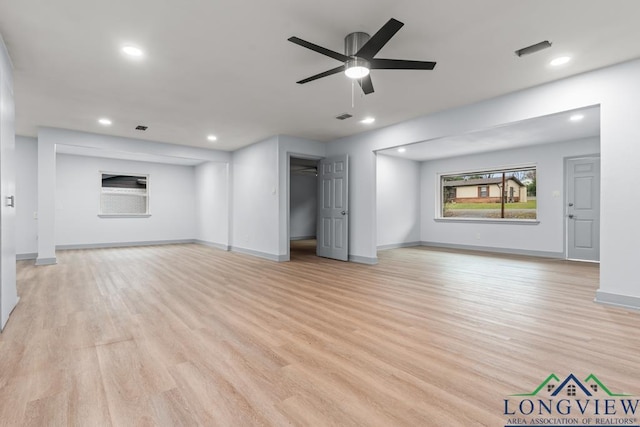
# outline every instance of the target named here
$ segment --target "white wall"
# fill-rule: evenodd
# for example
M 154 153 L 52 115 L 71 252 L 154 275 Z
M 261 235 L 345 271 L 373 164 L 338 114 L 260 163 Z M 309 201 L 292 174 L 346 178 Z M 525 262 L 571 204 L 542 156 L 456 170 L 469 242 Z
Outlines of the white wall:
M 55 241 L 57 246 L 107 244 L 137 242 L 156 242 L 194 239 L 196 235 L 195 216 L 195 180 L 194 167 L 71 155 L 58 153 L 56 168 L 56 214 Z M 100 200 L 101 178 L 100 171 L 106 171 L 149 175 L 149 211 L 151 216 L 147 218 L 98 218 Z
M 37 219 L 33 216 L 37 211 L 37 139 L 31 138 L 16 136 L 16 252 L 20 258 L 34 258 L 37 254 Z
M 55 235 L 56 223 L 56 145 L 67 145 L 121 153 L 124 157 L 129 153 L 143 156 L 147 154 L 228 163 L 231 158 L 230 153 L 214 150 L 128 138 L 52 128 L 41 127 L 38 132 L 38 257 L 35 264 L 52 264 L 56 262 L 55 247 L 57 240 Z
M 564 213 L 564 158 L 600 153 L 599 137 L 542 145 L 423 162 L 421 170 L 422 194 L 421 207 L 422 224 L 421 231 L 421 241 L 436 244 L 485 247 L 540 255 L 562 257 L 564 253 L 565 218 Z M 537 171 L 537 224 L 464 222 L 454 221 L 435 221 L 439 188 L 438 174 L 495 169 L 524 164 L 536 165 Z
M 325 144 L 314 141 L 283 135 L 278 135 L 233 152 L 232 159 L 232 203 L 231 238 L 233 250 L 247 253 L 275 260 L 284 261 L 289 259 L 289 228 L 287 221 L 289 210 L 289 199 L 288 194 L 290 157 L 307 158 L 320 158 L 325 156 Z
M 228 174 L 229 170 L 228 163 L 206 162 L 195 167 L 196 201 L 196 239 L 206 243 L 226 250 L 229 246 L 229 178 Z
M 290 181 L 290 240 L 294 240 L 316 236 L 317 210 L 317 177 L 314 175 L 291 174 Z
M 376 193 L 377 213 L 377 248 L 399 247 L 404 245 L 419 244 L 420 238 L 420 162 L 413 161 L 380 154 L 377 158 Z
M 601 171 L 602 175 L 601 202 L 601 255 L 599 300 L 613 302 L 616 295 L 627 301 L 632 297 L 634 305 L 640 306 L 640 284 L 634 278 L 638 251 L 636 244 L 640 239 L 640 227 L 635 226 L 631 219 L 621 219 L 618 210 L 608 208 L 626 199 L 628 211 L 640 211 L 640 198 L 628 198 L 626 187 L 618 182 L 636 182 L 636 159 L 640 158 L 640 128 L 637 124 L 637 113 L 640 109 L 640 59 L 587 73 L 469 105 L 418 118 L 380 129 L 330 142 L 327 147 L 327 155 L 347 153 L 351 156 L 351 203 L 350 254 L 375 260 L 376 246 L 375 160 L 372 151 L 385 148 L 478 130 L 587 106 L 601 105 Z
M 376 190 L 376 156 L 373 152 L 380 143 L 376 141 L 379 138 L 384 141 L 383 130 L 376 132 L 369 132 L 327 143 L 327 157 L 347 154 L 349 158 L 349 254 L 351 259 L 366 263 L 377 263 Z M 387 147 L 396 145 L 398 139 L 391 138 L 387 141 Z
M 278 193 L 278 137 L 273 137 L 233 152 L 232 191 L 232 249 L 238 251 L 273 259 L 278 259 L 278 208 L 279 204 Z
M 5 326 L 11 312 L 17 303 L 18 299 L 16 287 L 16 254 L 15 231 L 15 208 L 10 206 L 6 202 L 7 198 L 15 195 L 15 107 L 13 89 L 13 71 L 10 57 L 3 40 L 0 34 L 0 171 L 0 229 L 1 244 L 0 265 L 0 330 Z

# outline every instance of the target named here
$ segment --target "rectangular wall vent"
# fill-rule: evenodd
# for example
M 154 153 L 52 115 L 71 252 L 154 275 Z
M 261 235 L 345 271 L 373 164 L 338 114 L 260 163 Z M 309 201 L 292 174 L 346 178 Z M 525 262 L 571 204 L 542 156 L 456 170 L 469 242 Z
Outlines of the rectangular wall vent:
M 134 129 L 142 131 L 146 131 L 148 128 L 148 126 L 140 125 L 139 125 Z
M 340 120 L 344 120 L 353 117 L 353 116 L 347 113 L 343 113 L 343 114 L 336 116 L 336 119 Z

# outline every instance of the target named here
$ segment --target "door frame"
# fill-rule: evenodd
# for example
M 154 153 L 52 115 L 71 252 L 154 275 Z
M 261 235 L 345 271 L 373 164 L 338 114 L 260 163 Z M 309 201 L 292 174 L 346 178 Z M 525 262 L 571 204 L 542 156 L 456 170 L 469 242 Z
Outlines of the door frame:
M 563 183 L 564 187 L 563 192 L 564 192 L 563 199 L 563 233 L 564 237 L 563 252 L 564 250 L 563 258 L 567 260 L 579 262 L 595 263 L 599 264 L 600 261 L 569 259 L 568 249 L 569 245 L 568 208 L 568 190 L 569 186 L 568 179 L 568 171 L 569 173 L 568 163 L 570 160 L 585 159 L 599 159 L 601 163 L 601 153 L 592 153 L 583 155 L 563 157 Z M 599 206 L 598 220 L 600 220 L 602 207 L 601 190 L 601 172 L 600 170 L 599 182 L 599 188 L 598 197 L 600 201 Z M 600 246 L 600 238 L 598 243 Z M 599 228 L 599 235 L 600 233 L 600 226 Z
M 286 253 L 280 261 L 290 261 L 290 193 L 291 163 L 291 158 L 295 158 L 319 161 L 327 157 L 325 156 L 319 156 L 286 151 L 286 156 L 286 227 Z M 316 183 L 318 178 L 316 177 Z

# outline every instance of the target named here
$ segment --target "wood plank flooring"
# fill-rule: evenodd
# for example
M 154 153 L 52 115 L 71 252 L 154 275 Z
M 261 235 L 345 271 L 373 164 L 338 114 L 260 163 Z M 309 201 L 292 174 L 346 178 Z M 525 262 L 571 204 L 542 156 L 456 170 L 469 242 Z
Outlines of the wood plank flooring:
M 585 376 L 593 372 L 613 390 L 640 395 L 640 313 L 594 304 L 593 298 L 598 285 L 598 266 L 564 261 L 419 248 L 381 251 L 379 265 L 368 266 L 316 258 L 309 242 L 300 242 L 289 263 L 277 263 L 192 244 L 135 248 L 59 251 L 57 266 L 34 267 L 28 260 L 18 263 L 18 289 L 21 300 L 0 338 L 0 425 L 151 426 L 339 425 L 344 426 L 504 426 L 503 399 L 512 394 L 530 391 L 551 373 Z

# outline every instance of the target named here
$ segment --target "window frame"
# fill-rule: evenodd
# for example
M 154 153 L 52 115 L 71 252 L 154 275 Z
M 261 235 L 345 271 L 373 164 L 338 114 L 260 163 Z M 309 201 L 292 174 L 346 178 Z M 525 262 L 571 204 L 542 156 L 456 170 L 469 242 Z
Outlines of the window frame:
M 443 201 L 444 193 L 442 183 L 443 177 L 461 175 L 468 175 L 494 173 L 509 172 L 524 170 L 534 169 L 536 174 L 536 182 L 538 179 L 538 167 L 537 163 L 525 163 L 521 164 L 509 165 L 504 166 L 472 169 L 467 169 L 459 171 L 449 171 L 436 173 L 435 188 L 435 206 L 434 221 L 439 222 L 498 223 L 528 225 L 536 225 L 540 223 L 538 206 L 536 202 L 536 219 L 507 218 L 478 218 L 447 217 L 443 216 L 444 199 Z M 490 196 L 490 185 L 487 185 L 488 198 Z
M 146 218 L 151 217 L 150 204 L 150 175 L 142 173 L 123 172 L 119 172 L 100 170 L 98 173 L 98 218 Z M 139 178 L 146 178 L 146 213 L 102 213 L 102 192 L 103 188 L 102 183 L 103 179 L 103 175 L 116 175 L 129 176 Z

